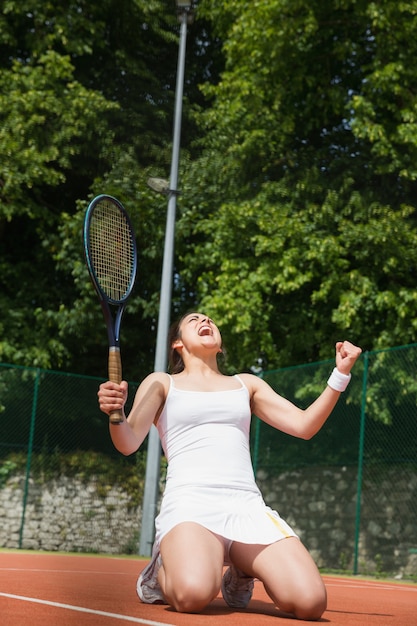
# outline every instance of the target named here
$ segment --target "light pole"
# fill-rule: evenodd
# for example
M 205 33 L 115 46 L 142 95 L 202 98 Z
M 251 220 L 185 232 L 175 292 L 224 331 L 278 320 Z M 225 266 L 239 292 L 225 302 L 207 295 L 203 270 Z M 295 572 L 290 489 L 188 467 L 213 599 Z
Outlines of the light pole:
M 168 196 L 168 201 L 165 236 L 157 333 L 154 371 L 167 371 L 167 341 L 169 329 L 173 275 L 174 244 L 176 205 L 178 190 L 178 171 L 180 144 L 182 111 L 187 24 L 192 20 L 192 0 L 176 0 L 178 17 L 180 22 L 180 38 L 178 56 L 172 154 L 169 187 L 165 192 Z M 160 463 L 161 449 L 157 429 L 152 425 L 148 440 L 147 459 L 142 512 L 142 522 L 139 549 L 139 555 L 150 557 L 154 535 L 154 523 L 159 492 Z

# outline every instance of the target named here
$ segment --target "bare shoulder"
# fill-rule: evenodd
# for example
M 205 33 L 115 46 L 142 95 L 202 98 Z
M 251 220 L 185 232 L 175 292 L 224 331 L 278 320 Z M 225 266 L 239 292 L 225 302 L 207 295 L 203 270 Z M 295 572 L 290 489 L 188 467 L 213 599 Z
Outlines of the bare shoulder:
M 239 377 L 243 382 L 248 389 L 251 395 L 257 390 L 261 388 L 262 386 L 266 384 L 261 378 L 253 374 L 245 373 L 239 373 Z
M 158 372 L 153 372 L 146 376 L 143 380 L 141 384 L 146 383 L 151 383 L 158 382 L 169 386 L 170 382 L 170 375 L 165 372 L 160 372 L 156 371 Z
M 239 374 L 239 376 L 248 389 L 252 401 L 256 399 L 263 399 L 267 398 L 269 399 L 278 395 L 270 385 L 262 378 L 254 374 L 244 373 L 243 374 Z
M 140 385 L 137 392 L 138 395 L 146 395 L 150 393 L 154 393 L 158 395 L 162 398 L 165 398 L 168 392 L 170 384 L 170 377 L 167 373 L 163 372 L 154 372 L 146 376 L 143 380 Z

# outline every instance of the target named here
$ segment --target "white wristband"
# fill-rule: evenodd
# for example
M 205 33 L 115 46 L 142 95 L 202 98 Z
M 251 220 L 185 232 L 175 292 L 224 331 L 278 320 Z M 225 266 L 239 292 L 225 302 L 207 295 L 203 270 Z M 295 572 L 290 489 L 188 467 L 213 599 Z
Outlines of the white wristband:
M 341 392 L 345 391 L 349 383 L 351 378 L 351 374 L 343 374 L 335 367 L 328 380 L 326 384 L 334 390 Z

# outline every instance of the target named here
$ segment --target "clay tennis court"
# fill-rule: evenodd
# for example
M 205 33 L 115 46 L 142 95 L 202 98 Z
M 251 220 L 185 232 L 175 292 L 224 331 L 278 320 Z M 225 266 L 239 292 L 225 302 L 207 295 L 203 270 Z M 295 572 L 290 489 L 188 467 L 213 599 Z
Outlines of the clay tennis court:
M 276 609 L 264 591 L 261 583 L 256 582 L 252 601 L 246 610 L 239 611 L 228 608 L 220 596 L 202 614 L 194 615 L 177 613 L 167 606 L 145 605 L 138 601 L 135 590 L 137 576 L 147 561 L 137 558 L 114 558 L 85 555 L 64 555 L 52 553 L 8 552 L 0 552 L 0 617 L 2 626 L 113 626 L 132 623 L 153 626 L 246 626 L 273 626 L 300 623 L 312 623 L 287 618 Z M 325 576 L 329 599 L 328 608 L 320 622 L 334 626 L 417 626 L 417 585 L 392 582 Z

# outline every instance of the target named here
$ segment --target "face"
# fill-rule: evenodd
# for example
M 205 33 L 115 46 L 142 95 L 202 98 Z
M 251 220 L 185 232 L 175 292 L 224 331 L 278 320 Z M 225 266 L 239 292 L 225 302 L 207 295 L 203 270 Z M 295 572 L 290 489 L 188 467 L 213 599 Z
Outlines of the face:
M 202 345 L 208 348 L 217 348 L 217 352 L 221 352 L 222 341 L 220 331 L 214 322 L 207 316 L 201 313 L 189 313 L 182 320 L 179 329 L 179 336 L 172 346 L 175 348 L 180 348 L 187 346 L 192 350 L 192 345 Z

